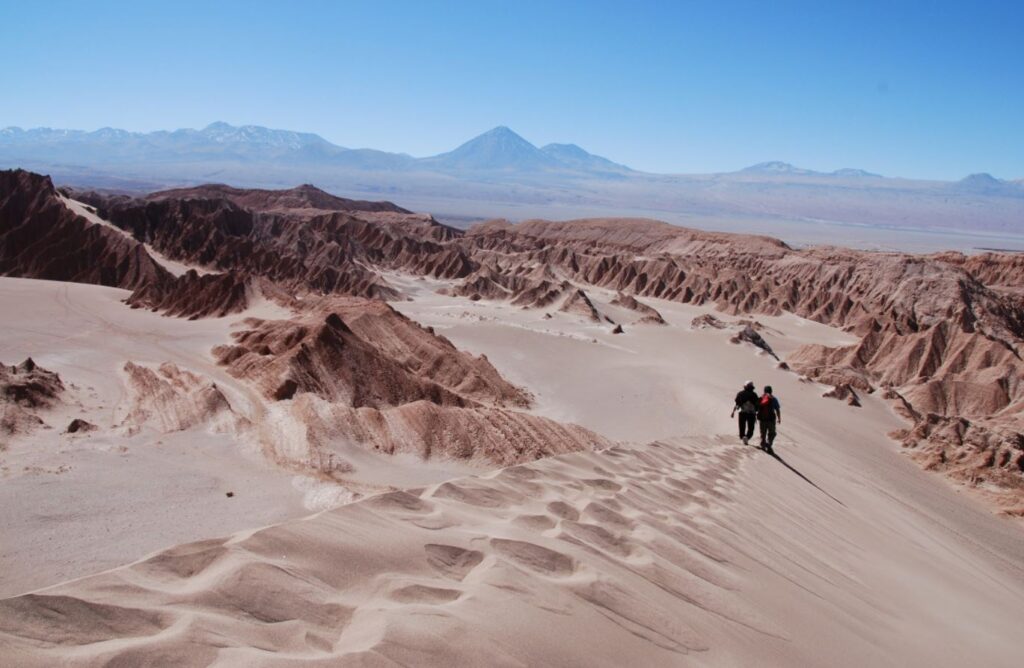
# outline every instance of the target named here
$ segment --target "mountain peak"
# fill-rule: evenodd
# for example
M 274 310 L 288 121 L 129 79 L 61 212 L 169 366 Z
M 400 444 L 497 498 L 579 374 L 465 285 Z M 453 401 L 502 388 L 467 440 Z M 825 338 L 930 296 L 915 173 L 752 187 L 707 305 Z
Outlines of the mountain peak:
M 1002 180 L 987 173 L 975 173 L 967 176 L 951 186 L 959 191 L 983 195 L 991 195 L 1020 197 L 1024 194 L 1018 184 L 1011 181 Z
M 475 141 L 484 140 L 491 140 L 506 141 L 525 144 L 535 148 L 532 144 L 510 128 L 503 125 L 499 125 L 485 132 L 470 140 L 467 144 Z
M 493 135 L 512 135 L 520 138 L 520 135 L 507 126 L 503 125 L 499 125 L 484 133 L 480 136 Z
M 868 177 L 881 178 L 881 175 L 857 168 L 841 168 L 830 173 L 834 176 L 843 177 L 866 178 Z
M 452 151 L 426 160 L 443 168 L 462 170 L 516 170 L 525 171 L 555 167 L 559 164 L 532 144 L 506 126 L 498 126 L 464 143 Z
M 810 174 L 815 173 L 810 170 L 797 167 L 789 163 L 778 161 L 768 161 L 755 164 L 745 168 L 739 171 L 744 173 L 767 174 Z
M 982 172 L 983 173 L 974 173 L 967 176 L 960 180 L 960 183 L 965 184 L 988 185 L 997 185 L 1003 183 L 1001 181 L 990 174 Z

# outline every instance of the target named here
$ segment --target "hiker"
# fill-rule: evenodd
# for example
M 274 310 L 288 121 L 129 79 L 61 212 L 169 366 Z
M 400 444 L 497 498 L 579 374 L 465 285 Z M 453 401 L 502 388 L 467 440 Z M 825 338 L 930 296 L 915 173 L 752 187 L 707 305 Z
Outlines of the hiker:
M 739 412 L 739 418 L 738 422 L 739 430 L 739 436 L 744 444 L 748 444 L 749 440 L 753 436 L 758 402 L 758 396 L 754 389 L 755 385 L 753 381 L 747 381 L 742 390 L 735 396 L 735 404 L 732 412 L 732 416 L 736 415 L 737 409 Z
M 773 454 L 772 446 L 776 435 L 776 423 L 781 423 L 781 408 L 778 400 L 773 394 L 772 386 L 764 386 L 764 393 L 760 398 L 757 405 L 757 417 L 760 427 L 761 448 L 766 452 Z

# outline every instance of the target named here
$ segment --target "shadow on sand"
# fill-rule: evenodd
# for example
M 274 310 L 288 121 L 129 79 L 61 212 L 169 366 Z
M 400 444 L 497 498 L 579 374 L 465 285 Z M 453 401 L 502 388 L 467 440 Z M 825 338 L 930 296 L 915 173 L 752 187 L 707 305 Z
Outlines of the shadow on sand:
M 845 504 L 827 492 L 783 459 L 778 453 L 773 451 L 769 454 L 772 457 L 806 482 L 821 492 L 840 505 L 846 508 Z

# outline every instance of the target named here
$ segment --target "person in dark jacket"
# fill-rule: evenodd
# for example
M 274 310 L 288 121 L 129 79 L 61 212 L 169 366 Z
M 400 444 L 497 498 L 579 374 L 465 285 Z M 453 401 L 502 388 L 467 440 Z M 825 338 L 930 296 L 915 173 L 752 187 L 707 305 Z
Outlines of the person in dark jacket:
M 744 387 L 736 396 L 732 414 L 734 417 L 739 410 L 738 428 L 739 426 L 739 437 L 746 445 L 753 436 L 758 402 L 758 396 L 754 389 L 755 386 L 753 381 L 747 381 Z
M 760 427 L 761 448 L 772 455 L 773 451 L 772 447 L 776 436 L 776 424 L 781 422 L 781 409 L 779 401 L 773 394 L 772 386 L 765 386 L 764 393 L 757 402 L 757 417 Z

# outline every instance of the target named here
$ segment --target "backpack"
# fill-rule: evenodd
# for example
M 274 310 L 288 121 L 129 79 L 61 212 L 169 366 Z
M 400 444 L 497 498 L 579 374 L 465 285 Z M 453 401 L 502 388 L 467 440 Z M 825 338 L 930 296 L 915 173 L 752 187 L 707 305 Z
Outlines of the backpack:
M 735 400 L 736 407 L 743 413 L 752 415 L 757 412 L 758 395 L 754 392 L 745 388 L 737 394 Z
M 775 413 L 773 405 L 773 395 L 764 394 L 759 400 L 757 412 L 757 417 L 762 420 L 769 420 L 775 418 Z

